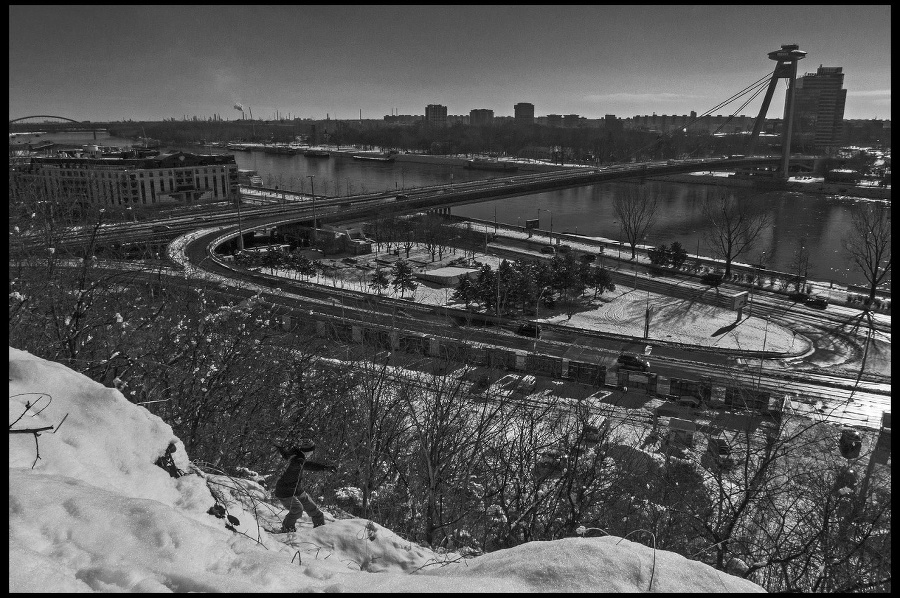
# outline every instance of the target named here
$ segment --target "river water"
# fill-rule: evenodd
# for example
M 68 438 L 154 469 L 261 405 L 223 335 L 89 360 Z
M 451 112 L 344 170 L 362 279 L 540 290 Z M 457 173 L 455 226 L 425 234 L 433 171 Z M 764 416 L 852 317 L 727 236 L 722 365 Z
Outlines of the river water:
M 700 206 L 707 196 L 735 191 L 727 187 L 649 181 L 642 183 L 605 183 L 451 207 L 452 214 L 521 226 L 526 219 L 539 218 L 541 229 L 620 240 L 619 225 L 612 206 L 612 199 L 627 188 L 640 184 L 659 199 L 657 222 L 642 243 L 648 245 L 669 244 L 678 240 L 690 254 L 713 255 L 702 239 L 709 226 L 702 215 Z M 865 278 L 851 266 L 842 249 L 843 239 L 850 233 L 852 205 L 861 199 L 792 192 L 768 192 L 755 196 L 771 216 L 771 225 L 749 254 L 737 258 L 744 263 L 764 263 L 769 270 L 792 272 L 798 240 L 803 238 L 810 253 L 809 275 L 810 279 L 847 284 L 865 284 Z M 315 194 L 330 196 L 390 190 L 491 178 L 504 175 L 496 172 L 469 170 L 456 166 L 407 162 L 386 163 L 357 161 L 347 157 L 313 158 L 267 154 L 260 152 L 233 152 L 239 168 L 258 171 L 266 185 L 306 192 L 314 185 Z M 222 153 L 227 150 L 191 146 L 179 148 L 194 153 Z M 108 137 L 101 144 L 128 146 L 131 142 Z
M 755 196 L 754 200 L 762 203 L 769 214 L 771 224 L 749 254 L 741 256 L 738 260 L 747 263 L 764 263 L 769 270 L 792 272 L 799 239 L 804 239 L 810 254 L 809 275 L 810 279 L 847 284 L 865 284 L 865 279 L 852 267 L 843 250 L 843 239 L 850 234 L 852 205 L 862 199 L 793 192 L 765 192 Z M 235 152 L 239 168 L 256 170 L 268 184 L 300 191 L 310 191 L 309 175 L 314 175 L 315 194 L 329 195 L 402 189 L 408 187 L 449 183 L 453 181 L 474 180 L 501 176 L 496 172 L 467 170 L 456 166 L 404 162 L 382 163 L 363 162 L 341 157 L 322 159 L 264 154 L 259 152 Z M 540 228 L 554 231 L 616 239 L 620 239 L 619 225 L 612 206 L 612 198 L 629 187 L 640 183 L 606 183 L 527 195 L 453 207 L 452 214 L 522 226 L 525 219 L 540 218 Z M 729 187 L 648 181 L 642 184 L 659 199 L 657 222 L 643 242 L 648 245 L 669 244 L 678 240 L 690 254 L 712 255 L 703 238 L 709 226 L 700 212 L 705 197 L 738 191 Z

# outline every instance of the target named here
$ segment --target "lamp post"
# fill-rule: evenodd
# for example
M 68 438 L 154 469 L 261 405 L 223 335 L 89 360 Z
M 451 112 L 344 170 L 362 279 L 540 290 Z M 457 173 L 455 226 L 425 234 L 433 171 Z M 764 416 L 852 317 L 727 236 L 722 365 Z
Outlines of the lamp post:
M 544 287 L 539 294 L 535 306 L 535 320 L 539 319 L 539 308 L 540 302 L 544 294 L 548 289 L 548 287 Z M 540 324 L 536 323 L 535 326 L 535 334 L 533 346 L 533 352 L 536 356 L 537 352 L 537 345 L 540 334 Z
M 761 385 L 761 375 L 762 371 L 764 354 L 767 338 L 767 333 L 769 321 L 766 317 L 765 324 L 764 339 L 763 344 L 758 371 L 757 389 L 759 389 Z
M 242 199 L 239 191 L 236 200 L 237 200 L 238 216 L 238 226 L 239 230 L 238 245 L 238 251 L 243 251 L 244 247 L 243 235 L 242 230 L 242 220 L 241 207 Z
M 313 212 L 312 235 L 312 243 L 314 247 L 317 241 L 316 226 L 316 209 L 314 189 L 314 175 L 307 175 L 311 182 L 311 192 Z
M 538 219 L 540 219 L 540 211 L 547 211 L 550 215 L 550 220 L 549 237 L 551 246 L 553 241 L 552 235 L 553 229 L 553 224 L 552 211 L 547 209 L 542 208 L 538 208 Z

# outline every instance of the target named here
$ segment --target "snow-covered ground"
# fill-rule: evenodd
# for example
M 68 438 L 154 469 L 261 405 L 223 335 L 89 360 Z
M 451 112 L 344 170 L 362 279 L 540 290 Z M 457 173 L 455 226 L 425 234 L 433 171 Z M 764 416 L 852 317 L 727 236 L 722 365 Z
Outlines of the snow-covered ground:
M 650 339 L 729 349 L 801 354 L 811 347 L 810 341 L 783 327 L 760 318 L 744 316 L 738 324 L 735 311 L 692 301 L 639 290 L 620 284 L 615 291 L 605 293 L 594 303 L 581 307 L 570 319 L 563 308 L 550 309 L 540 306 L 537 320 L 587 330 L 642 337 L 645 323 L 645 310 L 649 306 L 651 310 Z M 371 271 L 344 268 L 339 275 L 331 276 L 320 275 L 311 277 L 309 281 L 334 288 L 366 292 L 373 292 L 369 285 Z M 455 288 L 420 281 L 416 290 L 406 293 L 402 298 L 422 304 L 465 308 L 451 300 Z M 499 257 L 479 255 L 478 262 L 489 265 L 496 270 L 500 261 Z M 296 279 L 297 274 L 285 270 L 265 268 L 264 273 Z M 387 297 L 401 298 L 400 293 L 389 287 L 382 294 Z M 366 256 L 357 256 L 359 262 L 365 262 Z M 414 258 L 424 257 L 417 254 L 410 254 Z
M 313 530 L 305 514 L 296 533 L 274 536 L 263 529 L 278 523 L 283 513 L 257 483 L 195 468 L 170 426 L 141 407 L 129 403 L 118 390 L 106 388 L 65 367 L 9 347 L 9 413 L 12 431 L 46 428 L 41 434 L 11 433 L 9 437 L 9 592 L 210 592 L 287 592 L 312 591 L 395 592 L 522 592 L 526 591 L 625 592 L 761 592 L 760 586 L 675 554 L 616 537 L 576 538 L 531 543 L 469 559 L 453 554 L 440 554 L 412 543 L 373 522 L 357 519 L 330 520 L 326 526 Z M 171 442 L 175 443 L 174 463 L 189 474 L 175 479 L 154 463 Z M 206 512 L 218 501 L 238 522 L 233 525 Z

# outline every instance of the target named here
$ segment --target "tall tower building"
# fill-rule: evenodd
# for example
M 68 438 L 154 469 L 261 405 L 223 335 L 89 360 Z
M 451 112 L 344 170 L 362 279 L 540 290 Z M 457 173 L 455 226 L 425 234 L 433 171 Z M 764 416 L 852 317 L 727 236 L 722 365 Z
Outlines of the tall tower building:
M 534 105 L 530 103 L 517 103 L 514 107 L 514 112 L 515 122 L 521 123 L 534 124 Z
M 446 106 L 442 105 L 431 104 L 426 106 L 425 115 L 425 121 L 427 126 L 442 127 L 446 126 L 447 122 L 447 115 L 448 111 Z
M 493 124 L 494 114 L 493 110 L 487 109 L 474 109 L 470 111 L 469 125 L 474 126 L 482 126 Z
M 820 65 L 816 73 L 808 73 L 796 80 L 794 107 L 794 131 L 798 138 L 808 143 L 810 140 L 816 150 L 820 151 L 830 147 L 835 147 L 841 145 L 843 121 L 847 90 L 843 88 L 843 78 L 842 67 L 825 67 Z

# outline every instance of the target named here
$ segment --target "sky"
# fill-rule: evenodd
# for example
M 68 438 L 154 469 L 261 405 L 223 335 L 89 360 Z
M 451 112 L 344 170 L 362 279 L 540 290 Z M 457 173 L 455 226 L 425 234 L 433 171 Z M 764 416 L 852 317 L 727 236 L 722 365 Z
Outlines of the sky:
M 695 6 L 204 6 L 9 6 L 9 119 L 44 114 L 91 121 L 150 120 L 188 116 L 239 118 L 238 103 L 256 118 L 270 119 L 276 115 L 306 118 L 380 119 L 389 114 L 424 114 L 426 104 L 444 104 L 450 114 L 466 114 L 477 108 L 492 109 L 496 116 L 512 116 L 515 103 L 532 102 L 536 115 L 577 114 L 587 117 L 704 113 L 767 74 L 775 65 L 766 55 L 786 43 L 797 43 L 808 56 L 798 64 L 800 73 L 813 72 L 821 65 L 843 67 L 848 94 L 845 117 L 891 119 L 891 9 L 889 5 Z M 781 117 L 784 86 L 780 84 L 768 116 Z M 740 113 L 756 115 L 763 100 L 761 95 Z M 739 102 L 713 114 L 731 114 Z
M 758 585 L 673 553 L 614 536 L 569 538 L 545 542 L 533 542 L 461 561 L 459 554 L 434 552 L 410 542 L 374 522 L 358 519 L 329 519 L 324 527 L 313 529 L 306 513 L 293 534 L 270 534 L 264 530 L 276 526 L 285 513 L 270 504 L 267 491 L 252 480 L 193 469 L 183 443 L 161 419 L 129 401 L 116 389 L 107 388 L 68 368 L 9 347 L 9 415 L 12 429 L 53 427 L 36 438 L 26 433 L 9 435 L 9 592 L 302 592 L 311 591 L 378 592 L 636 592 L 640 591 L 741 593 L 764 591 Z M 177 468 L 191 473 L 175 479 L 153 463 L 173 441 Z M 237 520 L 230 531 L 223 520 L 206 513 L 216 503 Z

